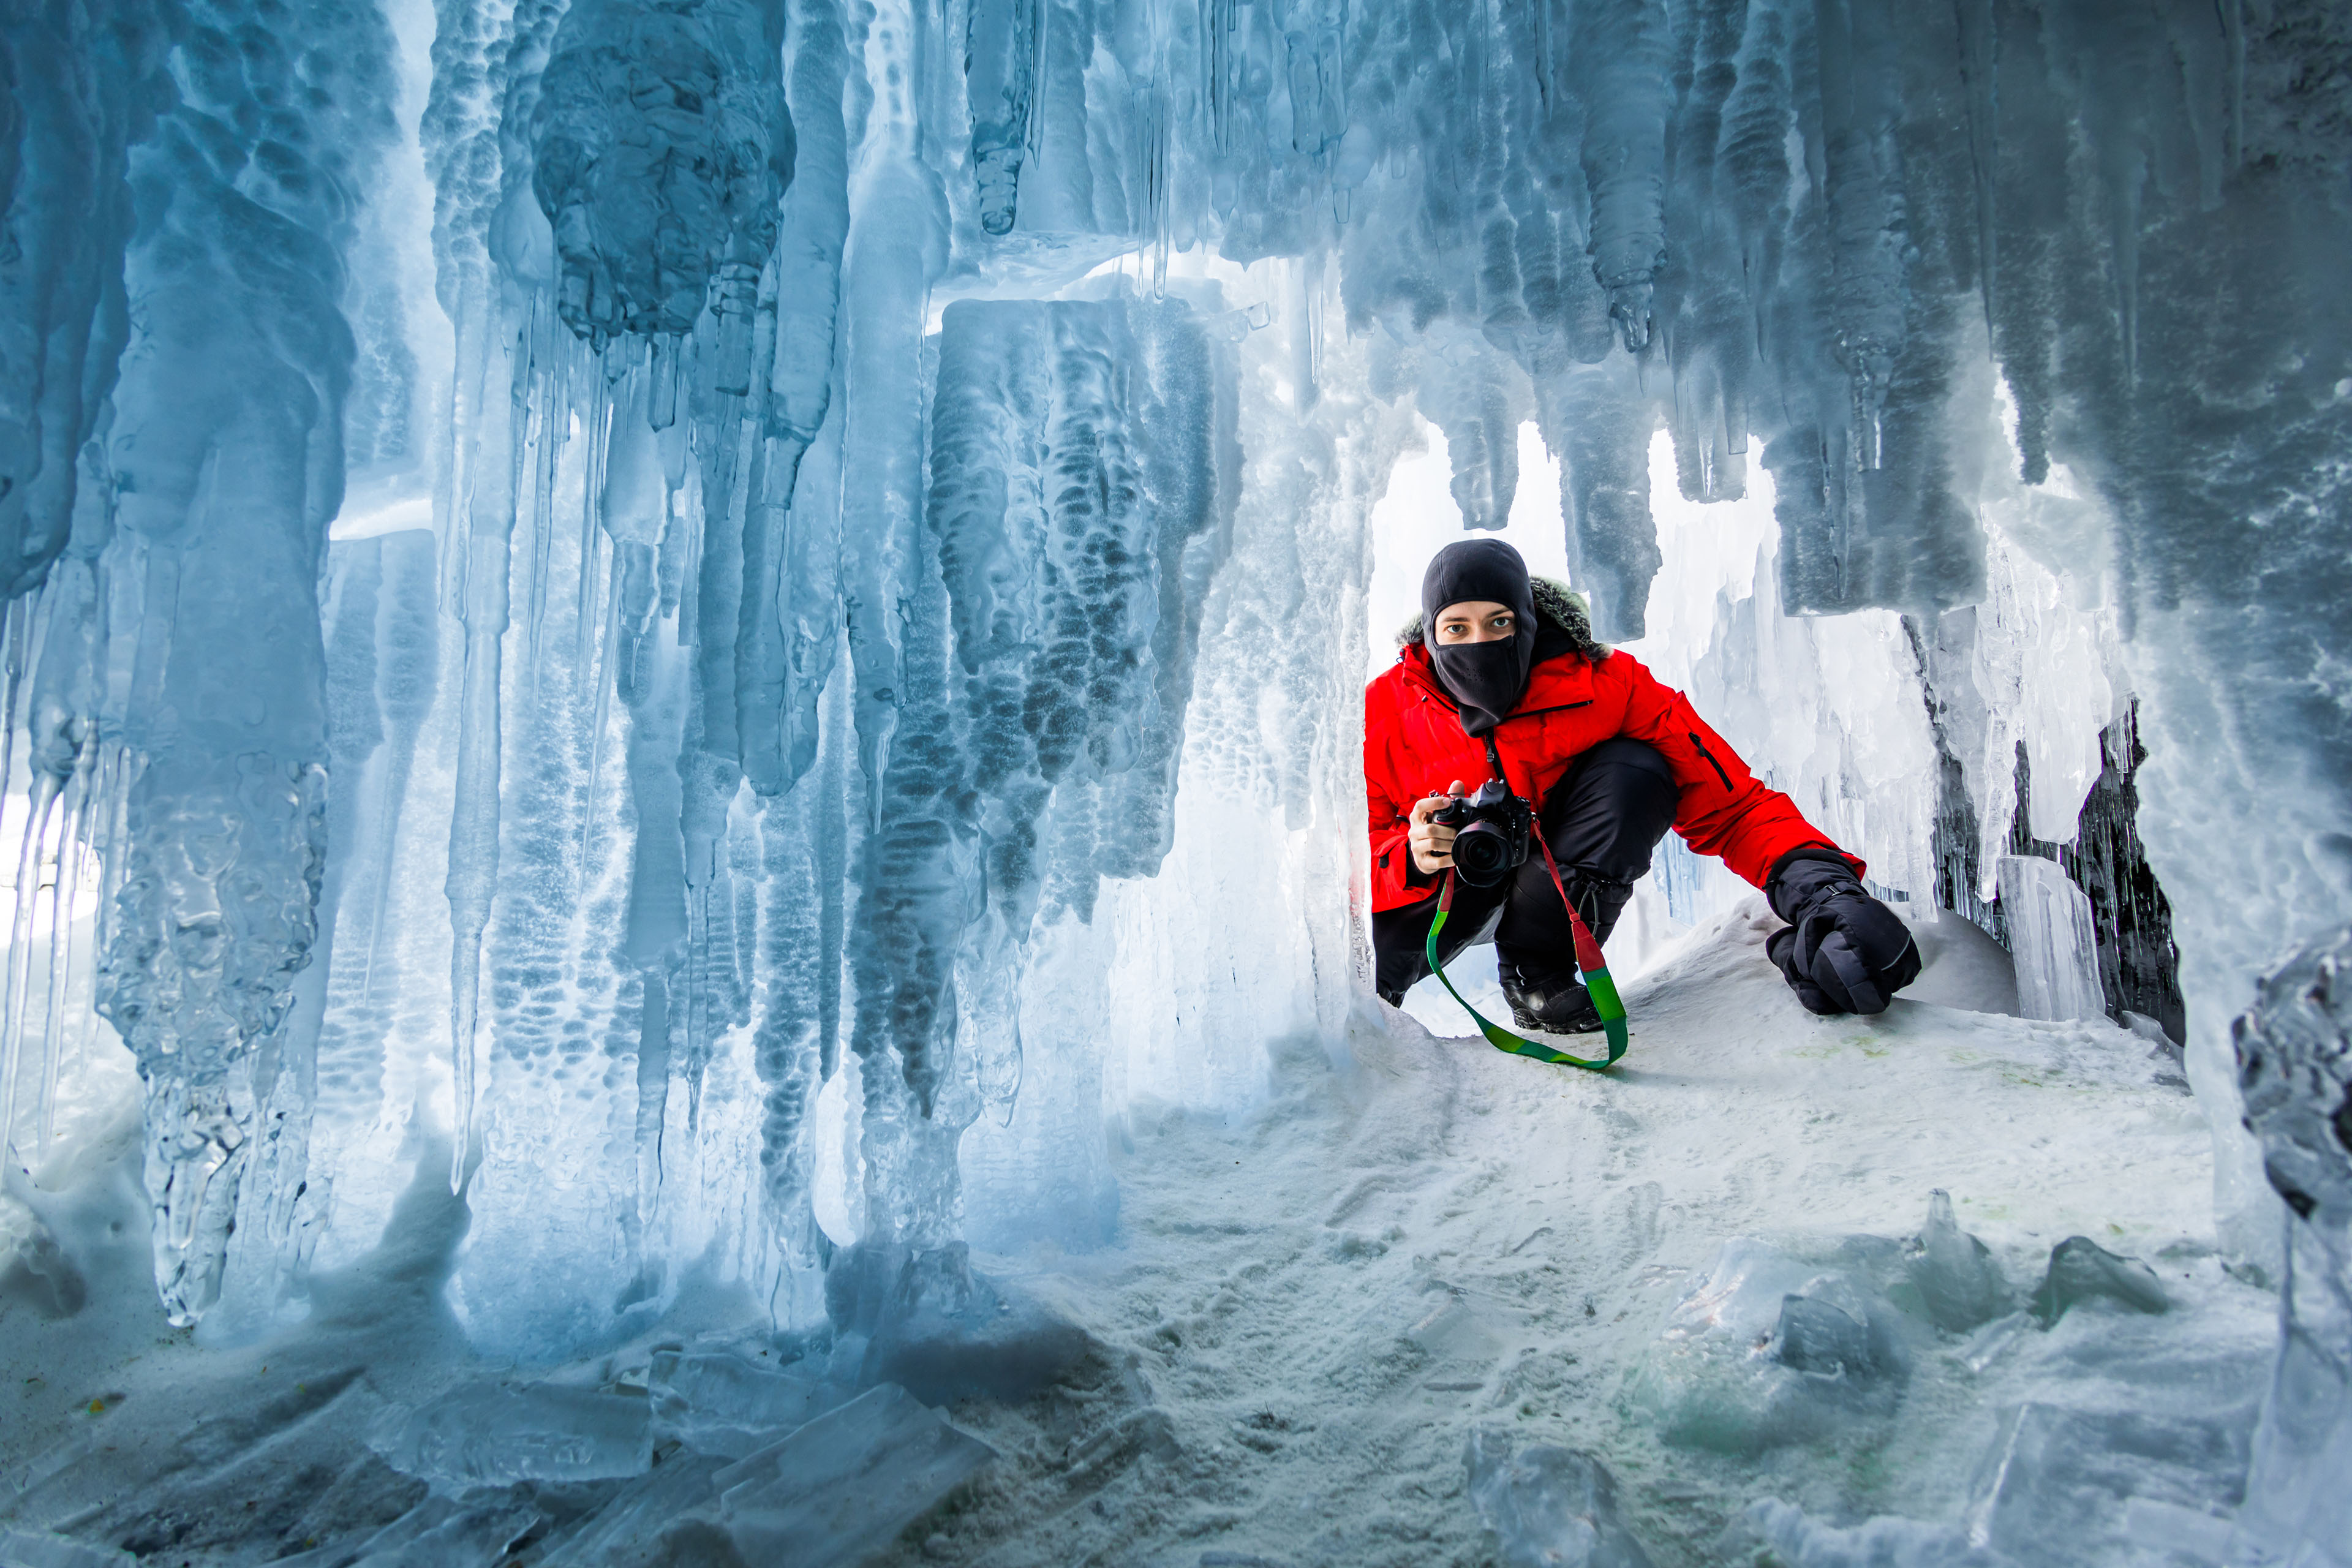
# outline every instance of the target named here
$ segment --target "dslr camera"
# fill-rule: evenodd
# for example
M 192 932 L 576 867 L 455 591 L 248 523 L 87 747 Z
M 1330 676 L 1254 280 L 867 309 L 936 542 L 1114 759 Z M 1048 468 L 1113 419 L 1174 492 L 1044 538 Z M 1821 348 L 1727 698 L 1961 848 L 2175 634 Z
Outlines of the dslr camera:
M 1454 868 L 1464 883 L 1483 888 L 1496 884 L 1526 860 L 1528 853 L 1533 814 L 1530 806 L 1499 781 L 1486 781 L 1470 797 L 1456 797 L 1429 816 L 1429 821 L 1458 829 L 1452 849 Z

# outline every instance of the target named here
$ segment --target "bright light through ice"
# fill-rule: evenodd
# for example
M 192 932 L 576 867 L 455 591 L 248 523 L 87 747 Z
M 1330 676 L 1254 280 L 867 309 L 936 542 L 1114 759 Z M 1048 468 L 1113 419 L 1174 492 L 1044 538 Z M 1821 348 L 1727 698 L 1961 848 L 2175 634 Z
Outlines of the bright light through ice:
M 812 1131 L 815 1152 L 811 1186 L 811 1207 L 818 1226 L 837 1247 L 854 1246 L 863 1229 L 859 1218 L 864 1184 L 864 1161 L 856 1147 L 857 1129 L 853 1125 L 856 1067 L 854 1061 L 845 1058 L 841 1068 L 824 1084 L 814 1102 Z
M 0 802 L 0 846 L 6 847 L 0 856 L 0 887 L 8 889 L 13 899 L 19 859 L 23 850 L 28 806 L 24 795 L 12 794 Z M 56 884 L 60 856 L 66 854 L 66 811 L 54 807 L 37 854 L 37 885 L 43 890 L 45 900 L 39 918 L 44 930 L 47 922 L 47 894 Z M 74 867 L 76 881 L 69 918 L 79 921 L 96 912 L 102 868 L 96 854 L 77 845 L 68 858 Z M 0 933 L 0 944 L 7 939 Z
M 1395 659 L 1395 634 L 1418 609 L 1421 580 L 1431 555 L 1445 545 L 1470 537 L 1499 538 L 1517 547 L 1535 574 L 1566 579 L 1568 569 L 1558 461 L 1545 448 L 1537 425 L 1523 422 L 1517 433 L 1519 481 L 1506 528 L 1494 533 L 1465 531 L 1450 490 L 1451 465 L 1447 442 L 1439 428 L 1421 420 L 1426 450 L 1402 456 L 1391 468 L 1388 490 L 1373 509 L 1370 522 L 1375 561 L 1368 599 L 1369 654 L 1367 679 L 1376 676 Z
M 1740 500 L 1710 503 L 1689 500 L 1679 492 L 1671 435 L 1662 427 L 1654 435 L 1649 455 L 1652 513 L 1657 526 L 1662 563 L 1646 600 L 1645 637 L 1622 645 L 1665 683 L 1685 689 L 1716 634 L 1719 603 L 1735 603 L 1754 595 L 1758 567 L 1777 547 L 1772 475 L 1759 463 L 1749 465 L 1746 495 Z
M 1750 468 L 1747 495 L 1739 500 L 1708 503 L 1688 500 L 1679 493 L 1671 437 L 1663 427 L 1654 435 L 1650 453 L 1652 508 L 1664 560 L 1647 601 L 1648 637 L 1624 646 L 1670 685 L 1684 686 L 1713 635 L 1718 597 L 1738 601 L 1753 594 L 1757 568 L 1777 542 L 1771 475 L 1759 465 Z M 1423 421 L 1426 450 L 1402 456 L 1391 468 L 1389 488 L 1370 514 L 1374 557 L 1368 611 L 1368 679 L 1386 668 L 1395 657 L 1394 633 L 1417 611 L 1421 576 L 1430 557 L 1444 545 L 1468 536 L 1449 489 L 1451 466 L 1444 433 Z M 1575 582 L 1569 570 L 1558 461 L 1544 447 L 1538 426 L 1527 421 L 1518 427 L 1519 481 L 1507 525 L 1496 535 L 1518 548 L 1533 573 Z

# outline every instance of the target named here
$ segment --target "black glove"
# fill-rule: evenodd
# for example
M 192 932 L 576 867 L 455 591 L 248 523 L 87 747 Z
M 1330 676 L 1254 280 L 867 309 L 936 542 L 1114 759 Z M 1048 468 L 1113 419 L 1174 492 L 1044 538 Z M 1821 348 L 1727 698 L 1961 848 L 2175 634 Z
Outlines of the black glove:
M 1769 938 L 1767 951 L 1805 1007 L 1815 1014 L 1876 1014 L 1885 1010 L 1893 994 L 1919 975 L 1922 960 L 1906 927 L 1890 909 L 1864 890 L 1849 861 L 1831 848 L 1808 847 L 1792 851 L 1775 867 L 1765 889 L 1769 907 L 1790 926 Z

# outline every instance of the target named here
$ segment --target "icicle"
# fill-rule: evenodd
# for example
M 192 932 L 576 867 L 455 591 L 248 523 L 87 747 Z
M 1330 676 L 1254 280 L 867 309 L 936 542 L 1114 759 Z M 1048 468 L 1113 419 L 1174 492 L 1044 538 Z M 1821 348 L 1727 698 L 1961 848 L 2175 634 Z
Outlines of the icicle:
M 0 1016 L 0 1146 L 13 1143 L 22 1046 L 30 979 L 33 926 L 37 905 L 39 853 L 60 788 L 57 776 L 37 768 L 27 795 L 27 812 L 17 859 L 4 1011 Z
M 605 481 L 613 405 L 610 374 L 589 376 L 589 406 L 583 419 L 586 453 L 577 547 L 580 552 L 574 616 L 575 699 L 584 700 L 598 672 L 596 640 L 603 622 L 601 608 L 604 579 L 603 533 L 599 515 Z M 619 359 L 617 353 L 608 351 L 602 363 L 607 368 Z
M 975 0 L 970 8 L 966 35 L 965 67 L 971 121 L 970 152 L 982 230 L 992 237 L 1010 233 L 1016 219 L 1018 184 L 1024 158 L 1034 156 L 1039 133 L 1033 107 L 1043 72 L 1043 5 L 1040 0 Z
M 85 840 L 89 834 L 95 766 L 100 746 L 94 734 L 86 730 L 77 750 L 74 771 L 66 786 L 61 828 L 55 859 L 50 915 L 50 946 L 37 1149 L 46 1152 L 54 1135 L 54 1103 L 59 1060 L 65 1043 L 65 1005 L 71 972 L 73 908 L 79 883 Z
M 26 672 L 28 625 L 35 606 L 31 595 L 9 600 L 5 608 L 5 631 L 0 631 L 0 670 L 5 670 L 5 692 L 0 692 L 0 797 L 13 787 L 13 770 L 17 727 L 17 707 Z
M 96 956 L 104 952 L 111 932 L 113 900 L 126 826 L 129 787 L 133 772 L 128 749 L 117 743 L 101 746 L 91 804 L 94 834 L 86 854 L 96 869 L 97 885 L 90 945 L 94 983 Z M 93 995 L 85 1014 L 79 1048 L 86 1053 L 97 1045 L 101 1021 Z

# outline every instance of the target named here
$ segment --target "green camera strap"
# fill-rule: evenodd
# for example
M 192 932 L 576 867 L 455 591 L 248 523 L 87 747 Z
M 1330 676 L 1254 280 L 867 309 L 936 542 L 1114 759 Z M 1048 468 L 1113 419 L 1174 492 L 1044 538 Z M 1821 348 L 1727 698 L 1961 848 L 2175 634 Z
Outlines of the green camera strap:
M 1538 832 L 1532 836 L 1542 851 L 1549 872 L 1572 923 L 1577 966 L 1601 1020 L 1608 1045 L 1608 1055 L 1602 1061 L 1579 1058 L 1525 1038 L 1488 1020 L 1465 1000 L 1446 976 L 1438 957 L 1438 941 L 1449 917 L 1455 877 L 1449 868 L 1441 890 L 1438 908 L 1425 941 L 1425 957 L 1433 973 L 1475 1022 L 1484 1037 L 1499 1050 L 1549 1063 L 1606 1071 L 1624 1055 L 1629 1041 L 1626 1014 L 1596 940 L 1569 898 L 1548 845 Z

